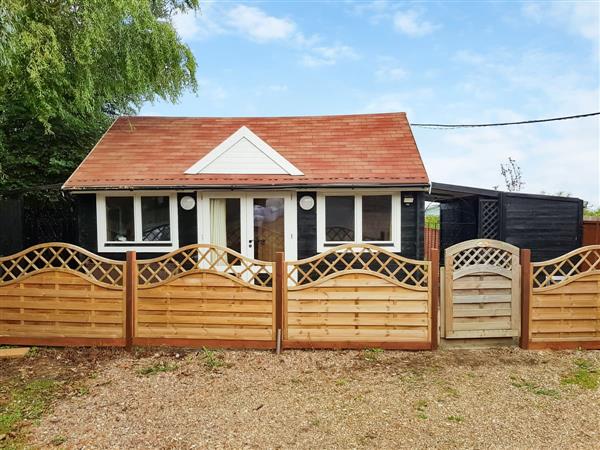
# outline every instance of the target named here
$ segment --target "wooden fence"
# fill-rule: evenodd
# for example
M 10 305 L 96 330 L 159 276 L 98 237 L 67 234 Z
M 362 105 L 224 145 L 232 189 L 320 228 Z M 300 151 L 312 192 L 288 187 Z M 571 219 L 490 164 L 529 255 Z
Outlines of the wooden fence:
M 582 245 L 585 246 L 591 245 L 600 244 L 600 217 L 596 217 L 594 218 L 588 218 L 583 220 L 583 226 Z
M 227 248 L 205 245 L 190 245 L 156 259 L 139 261 L 137 265 L 138 277 L 137 295 L 134 301 L 134 316 L 133 345 L 172 345 L 274 348 L 276 336 L 275 327 L 275 292 L 273 288 L 273 263 L 249 259 Z
M 48 243 L 35 246 L 9 257 L 0 258 L 0 344 L 39 345 L 125 345 L 125 314 L 124 263 L 99 257 L 78 247 L 62 243 Z
M 437 265 L 427 261 L 417 261 L 401 257 L 376 246 L 351 244 L 339 246 L 313 257 L 297 261 L 285 262 L 283 271 L 287 276 L 287 283 L 282 283 L 283 313 L 282 321 L 283 337 L 283 348 L 359 348 L 372 347 L 402 349 L 432 349 L 437 345 L 437 301 L 433 299 L 437 293 L 436 279 Z
M 535 349 L 542 348 L 579 348 L 600 349 L 600 244 L 580 248 L 557 258 L 524 266 L 523 273 L 527 280 L 523 283 L 524 297 L 524 312 L 527 316 L 524 322 L 522 347 Z
M 425 260 L 432 260 L 432 250 L 440 248 L 440 229 L 425 227 L 424 230 L 424 250 Z

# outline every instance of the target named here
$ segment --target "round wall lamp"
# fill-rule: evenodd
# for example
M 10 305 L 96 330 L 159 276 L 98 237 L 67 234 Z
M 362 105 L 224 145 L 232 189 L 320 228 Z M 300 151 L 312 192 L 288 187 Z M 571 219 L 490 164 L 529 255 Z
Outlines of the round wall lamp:
M 191 196 L 185 196 L 180 199 L 180 204 L 181 208 L 187 211 L 192 210 L 195 206 L 196 202 L 194 198 Z
M 302 209 L 307 211 L 312 209 L 315 205 L 315 201 L 313 197 L 308 195 L 306 195 L 301 197 L 299 201 L 299 205 Z

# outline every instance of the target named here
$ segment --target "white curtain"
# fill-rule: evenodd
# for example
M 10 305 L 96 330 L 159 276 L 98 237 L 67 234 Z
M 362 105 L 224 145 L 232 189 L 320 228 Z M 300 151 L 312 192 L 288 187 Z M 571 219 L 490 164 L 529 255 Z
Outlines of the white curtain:
M 210 221 L 211 219 L 210 229 L 211 243 L 217 245 L 224 247 L 227 247 L 226 211 L 226 199 L 210 199 Z

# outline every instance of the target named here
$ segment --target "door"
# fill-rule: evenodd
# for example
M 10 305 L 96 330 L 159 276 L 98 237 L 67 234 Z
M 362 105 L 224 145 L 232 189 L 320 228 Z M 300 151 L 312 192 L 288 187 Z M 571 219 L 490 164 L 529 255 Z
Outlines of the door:
M 223 193 L 198 193 L 198 204 L 199 242 L 213 244 L 223 247 L 227 247 L 247 257 L 265 261 L 275 261 L 277 252 L 284 252 L 287 259 L 295 259 L 297 249 L 295 226 L 296 220 L 295 193 L 282 192 L 240 193 L 231 192 Z
M 444 304 L 444 335 L 446 339 L 463 338 L 501 338 L 516 337 L 520 335 L 520 268 L 518 248 L 507 243 L 493 240 L 477 239 L 460 243 L 446 249 L 445 255 Z

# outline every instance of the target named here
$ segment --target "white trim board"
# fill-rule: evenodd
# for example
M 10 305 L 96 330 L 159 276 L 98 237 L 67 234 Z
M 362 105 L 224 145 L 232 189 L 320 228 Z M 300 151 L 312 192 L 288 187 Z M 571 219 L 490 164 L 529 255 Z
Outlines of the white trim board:
M 277 174 L 301 176 L 302 172 L 247 127 L 243 126 L 184 172 L 187 174 Z

